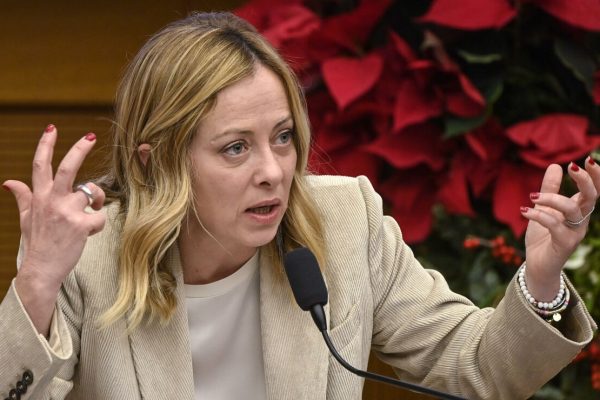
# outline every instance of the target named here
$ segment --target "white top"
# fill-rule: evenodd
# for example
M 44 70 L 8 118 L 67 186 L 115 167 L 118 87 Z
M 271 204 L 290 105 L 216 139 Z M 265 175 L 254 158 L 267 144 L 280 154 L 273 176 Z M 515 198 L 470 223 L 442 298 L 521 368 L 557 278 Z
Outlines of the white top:
M 205 400 L 228 400 L 233 399 L 262 400 L 266 399 L 266 393 L 262 351 L 260 322 L 258 256 L 258 251 L 249 261 L 233 274 L 221 280 L 205 285 L 185 285 L 186 301 L 192 355 L 195 390 L 195 398 Z

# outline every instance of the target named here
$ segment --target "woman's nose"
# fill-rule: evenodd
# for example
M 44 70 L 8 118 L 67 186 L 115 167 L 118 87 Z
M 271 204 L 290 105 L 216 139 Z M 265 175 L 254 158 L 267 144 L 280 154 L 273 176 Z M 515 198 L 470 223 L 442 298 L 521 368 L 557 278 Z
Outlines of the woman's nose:
M 283 170 L 280 158 L 270 149 L 261 152 L 261 157 L 257 158 L 256 165 L 255 180 L 258 185 L 265 185 L 272 186 L 281 182 L 283 177 Z

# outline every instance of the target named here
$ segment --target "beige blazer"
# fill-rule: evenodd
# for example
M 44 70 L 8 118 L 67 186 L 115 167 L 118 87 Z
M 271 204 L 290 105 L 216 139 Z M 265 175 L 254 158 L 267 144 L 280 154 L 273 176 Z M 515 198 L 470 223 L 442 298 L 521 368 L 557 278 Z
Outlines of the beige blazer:
M 596 326 L 581 302 L 570 308 L 562 334 L 529 309 L 513 280 L 507 289 L 505 297 L 496 309 L 479 309 L 465 298 L 450 291 L 440 273 L 422 268 L 402 239 L 401 232 L 393 218 L 383 217 L 381 200 L 366 178 L 310 177 L 309 182 L 324 223 L 328 255 L 324 270 L 331 300 L 326 310 L 332 340 L 343 357 L 357 368 L 366 368 L 371 349 L 392 366 L 401 378 L 473 399 L 524 399 L 564 367 L 592 337 Z M 125 319 L 104 330 L 97 329 L 96 320 L 114 301 L 117 287 L 117 250 L 119 243 L 119 224 L 116 218 L 116 205 L 106 207 L 109 222 L 103 231 L 90 239 L 78 265 L 64 282 L 48 341 L 36 333 L 12 285 L 0 306 L 0 398 L 6 397 L 28 370 L 34 377 L 22 399 L 192 399 L 194 391 L 186 309 L 184 303 L 181 267 L 177 248 L 173 248 L 168 257 L 178 283 L 179 306 L 169 325 L 146 324 L 127 336 Z M 284 275 L 262 259 L 260 270 L 260 311 L 266 387 L 269 399 L 344 400 L 361 398 L 363 381 L 347 372 L 333 360 L 310 316 L 296 305 Z

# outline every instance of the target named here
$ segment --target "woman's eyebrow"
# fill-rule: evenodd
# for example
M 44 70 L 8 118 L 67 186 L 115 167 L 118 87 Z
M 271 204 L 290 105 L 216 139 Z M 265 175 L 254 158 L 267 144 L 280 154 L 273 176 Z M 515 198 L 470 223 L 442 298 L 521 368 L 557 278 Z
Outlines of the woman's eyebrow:
M 252 133 L 252 130 L 235 128 L 231 128 L 219 133 L 212 138 L 211 141 L 215 141 L 224 136 L 231 134 L 242 134 L 247 135 Z M 277 122 L 274 126 L 272 130 L 275 131 L 283 125 L 293 120 L 291 115 L 289 115 Z

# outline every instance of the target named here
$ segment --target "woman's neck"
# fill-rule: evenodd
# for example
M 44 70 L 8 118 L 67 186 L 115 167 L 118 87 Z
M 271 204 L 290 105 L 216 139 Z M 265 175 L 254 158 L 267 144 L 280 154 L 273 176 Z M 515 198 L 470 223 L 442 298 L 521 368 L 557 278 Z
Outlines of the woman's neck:
M 200 227 L 195 228 L 185 223 L 181 229 L 178 241 L 184 280 L 185 284 L 208 284 L 223 279 L 239 270 L 255 253 L 257 249 L 249 249 L 246 251 L 227 249 L 228 243 L 220 243 L 214 238 L 209 235 Z

